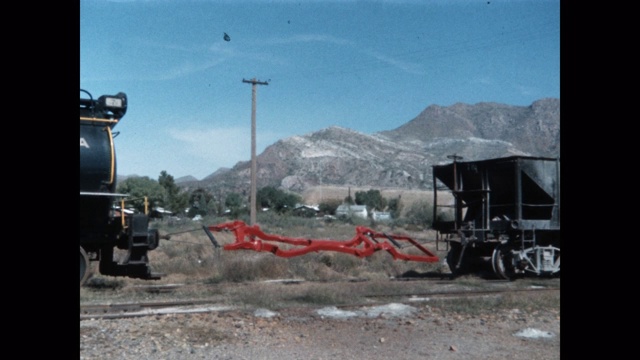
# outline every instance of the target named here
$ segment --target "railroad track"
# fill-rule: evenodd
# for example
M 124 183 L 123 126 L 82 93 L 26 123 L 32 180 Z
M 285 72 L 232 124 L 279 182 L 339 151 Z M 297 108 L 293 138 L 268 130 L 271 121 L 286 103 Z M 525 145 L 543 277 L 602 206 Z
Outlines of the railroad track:
M 227 311 L 237 309 L 237 307 L 221 303 L 220 299 L 200 299 L 130 302 L 103 304 L 88 304 L 80 306 L 80 320 L 101 318 L 110 319 L 184 313 Z M 500 296 L 508 293 L 516 294 L 559 291 L 560 287 L 553 283 L 548 286 L 539 286 L 523 288 L 514 288 L 500 285 L 510 283 L 503 281 L 492 281 L 488 284 L 497 284 L 498 287 L 490 288 L 485 287 L 477 288 L 461 288 L 455 289 L 445 288 L 449 285 L 454 285 L 455 281 L 438 280 L 430 283 L 435 283 L 446 287 L 430 290 L 416 291 L 416 289 L 386 293 L 358 294 L 359 299 L 347 305 L 339 306 L 345 308 L 369 305 L 391 301 L 398 302 L 411 302 L 428 301 L 436 299 L 446 299 Z M 181 285 L 172 284 L 171 286 L 149 286 L 137 287 L 136 291 L 159 292 L 170 292 L 181 289 Z M 282 281 L 283 284 L 298 283 L 290 281 Z M 185 287 L 193 287 L 193 284 Z
M 104 304 L 80 305 L 80 319 L 109 318 L 139 317 L 144 316 L 169 314 L 206 312 L 231 310 L 233 307 L 225 305 L 216 305 L 212 300 L 183 300 L 181 301 L 143 302 L 135 303 Z
M 430 298 L 454 298 L 477 297 L 493 295 L 498 295 L 508 293 L 542 292 L 553 291 L 559 291 L 560 287 L 547 287 L 543 288 L 513 289 L 495 289 L 487 290 L 483 289 L 444 291 L 431 291 L 419 293 L 395 294 L 380 294 L 365 296 L 368 298 L 389 298 L 406 297 L 410 299 L 419 297 Z

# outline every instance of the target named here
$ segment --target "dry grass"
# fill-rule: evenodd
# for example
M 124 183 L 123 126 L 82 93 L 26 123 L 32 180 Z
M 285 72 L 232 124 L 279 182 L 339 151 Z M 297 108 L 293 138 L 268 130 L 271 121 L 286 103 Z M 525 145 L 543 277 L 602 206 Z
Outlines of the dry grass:
M 153 271 L 166 274 L 162 279 L 153 284 L 234 283 L 279 279 L 297 279 L 318 282 L 359 279 L 364 280 L 376 280 L 400 277 L 406 273 L 446 272 L 448 268 L 440 263 L 407 262 L 393 259 L 392 255 L 383 251 L 376 252 L 371 257 L 359 258 L 349 254 L 329 251 L 316 252 L 290 258 L 279 257 L 270 253 L 247 250 L 229 251 L 214 247 L 202 228 L 195 224 L 188 224 L 175 227 L 162 226 L 161 234 L 170 234 L 170 240 L 162 240 L 159 247 L 149 253 L 149 260 Z M 286 228 L 281 224 L 262 226 L 263 231 L 283 236 L 313 239 L 350 240 L 356 235 L 355 226 L 338 222 L 330 223 L 308 219 L 305 224 L 294 224 Z M 392 234 L 409 235 L 443 258 L 446 253 L 441 250 L 437 252 L 433 240 L 435 235 L 427 231 L 412 231 L 378 226 L 375 230 Z M 89 281 L 88 286 L 98 288 L 119 288 L 127 284 L 148 284 L 149 282 L 137 279 L 104 277 L 94 270 L 93 276 Z M 213 233 L 221 246 L 235 242 L 235 237 L 231 232 Z M 402 248 L 401 253 L 418 254 L 418 249 Z M 287 244 L 277 243 L 281 248 L 286 249 Z
M 172 236 L 170 241 L 164 242 L 154 251 L 150 253 L 150 261 L 154 270 L 169 274 L 183 274 L 193 281 L 205 279 L 215 282 L 220 281 L 237 282 L 289 278 L 297 278 L 312 281 L 323 281 L 354 278 L 374 279 L 379 278 L 398 277 L 411 270 L 419 272 L 443 271 L 441 263 L 408 262 L 396 260 L 389 254 L 383 251 L 378 252 L 369 257 L 359 258 L 349 254 L 327 251 L 306 254 L 298 257 L 284 258 L 268 253 L 260 253 L 247 250 L 228 251 L 214 248 L 204 233 L 193 232 Z M 331 224 L 326 226 L 310 227 L 294 227 L 290 229 L 274 229 L 268 232 L 284 236 L 312 239 L 327 239 L 343 241 L 352 239 L 355 234 L 355 227 L 347 224 Z M 407 231 L 397 231 L 393 234 L 408 235 L 421 242 L 427 242 L 425 245 L 435 252 L 435 243 L 429 242 L 427 233 L 413 234 Z M 236 241 L 232 233 L 215 233 L 216 239 L 222 246 Z M 409 254 L 420 254 L 418 249 L 404 248 L 400 251 Z M 275 243 L 283 249 L 288 249 L 287 244 Z M 390 232 L 388 228 L 377 230 Z
M 107 277 L 96 273 L 80 291 L 81 301 L 131 301 L 132 289 L 139 285 L 199 284 L 192 288 L 181 288 L 180 293 L 166 295 L 173 297 L 216 297 L 219 301 L 232 304 L 275 309 L 290 306 L 331 304 L 336 305 L 347 304 L 363 300 L 366 294 L 392 297 L 411 292 L 419 293 L 424 290 L 424 282 L 390 281 L 388 279 L 418 276 L 448 277 L 449 269 L 443 262 L 447 251 L 446 244 L 441 243 L 436 246 L 434 232 L 376 226 L 375 230 L 392 234 L 410 236 L 439 256 L 441 261 L 434 263 L 394 260 L 390 253 L 380 251 L 364 258 L 337 252 L 323 251 L 290 258 L 282 258 L 270 253 L 247 250 L 229 251 L 214 248 L 199 224 L 186 223 L 179 226 L 164 226 L 160 233 L 171 234 L 170 240 L 163 240 L 157 249 L 149 253 L 151 265 L 154 271 L 166 274 L 161 280 L 151 282 L 137 279 Z M 355 226 L 338 222 L 326 223 L 307 219 L 305 223 L 290 222 L 290 226 L 281 218 L 278 222 L 262 227 L 266 232 L 284 236 L 317 239 L 350 240 L 355 234 Z M 559 299 L 551 297 L 530 298 L 519 296 L 497 298 L 448 300 L 437 305 L 449 311 L 473 314 L 488 308 L 506 308 L 537 309 L 559 306 Z M 456 278 L 457 285 L 468 288 L 487 286 L 485 280 L 475 276 Z M 217 241 L 222 245 L 235 242 L 233 233 L 214 233 Z M 262 280 L 295 279 L 302 281 L 294 285 L 261 282 Z M 141 301 L 147 297 L 157 299 L 163 295 L 144 293 L 134 295 Z M 402 253 L 419 254 L 418 249 L 402 248 Z M 215 219 L 205 224 L 216 224 Z
M 487 309 L 491 309 L 495 312 L 502 310 L 515 310 L 524 313 L 531 313 L 533 314 L 551 309 L 555 311 L 559 311 L 560 305 L 560 292 L 522 293 L 514 292 L 491 296 L 466 298 L 462 297 L 458 298 L 454 298 L 440 299 L 433 302 L 433 306 L 443 311 L 452 313 L 478 315 L 487 313 Z

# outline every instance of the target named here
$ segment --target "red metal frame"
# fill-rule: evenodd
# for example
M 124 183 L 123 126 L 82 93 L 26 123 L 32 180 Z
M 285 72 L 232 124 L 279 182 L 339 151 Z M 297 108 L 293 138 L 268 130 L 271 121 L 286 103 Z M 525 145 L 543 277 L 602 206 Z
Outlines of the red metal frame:
M 439 258 L 432 252 L 408 236 L 390 235 L 361 226 L 356 226 L 356 234 L 351 240 L 345 241 L 298 238 L 294 238 L 264 233 L 257 225 L 250 226 L 241 221 L 234 221 L 206 227 L 211 231 L 217 232 L 228 231 L 235 232 L 236 242 L 222 246 L 226 250 L 252 250 L 260 252 L 270 252 L 278 256 L 287 258 L 306 254 L 310 252 L 325 251 L 335 251 L 354 255 L 358 257 L 367 257 L 380 250 L 384 250 L 390 253 L 394 259 L 399 260 L 426 262 L 438 262 Z M 391 243 L 399 248 L 403 248 L 397 241 L 406 241 L 420 250 L 426 255 L 410 255 L 399 252 Z M 270 242 L 279 242 L 300 247 L 285 250 Z M 380 240 L 388 240 L 392 243 Z

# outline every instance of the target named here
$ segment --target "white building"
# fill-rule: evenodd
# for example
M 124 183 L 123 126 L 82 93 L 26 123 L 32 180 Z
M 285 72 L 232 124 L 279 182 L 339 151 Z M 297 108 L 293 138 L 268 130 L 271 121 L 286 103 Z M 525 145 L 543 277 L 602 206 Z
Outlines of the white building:
M 390 212 L 380 212 L 374 211 L 373 210 L 372 215 L 373 220 L 378 221 L 389 221 L 391 220 L 391 216 Z
M 359 205 L 341 204 L 336 210 L 336 216 L 340 217 L 345 216 L 349 217 L 352 216 L 356 216 L 365 219 L 368 217 L 368 212 L 365 205 Z

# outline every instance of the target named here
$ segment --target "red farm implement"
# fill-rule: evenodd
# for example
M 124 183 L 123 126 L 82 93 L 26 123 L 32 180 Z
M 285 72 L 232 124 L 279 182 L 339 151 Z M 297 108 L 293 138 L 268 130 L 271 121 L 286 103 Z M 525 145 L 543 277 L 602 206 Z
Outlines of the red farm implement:
M 288 258 L 303 255 L 311 252 L 324 251 L 335 251 L 354 255 L 361 258 L 370 256 L 374 253 L 381 250 L 387 251 L 397 260 L 428 262 L 438 262 L 439 258 L 432 252 L 410 237 L 398 235 L 391 235 L 360 226 L 356 227 L 356 234 L 352 239 L 347 241 L 288 237 L 264 233 L 257 225 L 250 226 L 241 221 L 233 221 L 211 226 L 203 226 L 203 228 L 216 248 L 220 246 L 211 232 L 221 232 L 226 231 L 235 233 L 235 242 L 223 246 L 223 250 L 253 250 L 259 252 L 270 252 L 277 256 Z M 412 255 L 401 252 L 396 249 L 404 249 L 400 242 L 405 242 L 420 250 L 424 255 Z M 285 248 L 280 248 L 279 244 L 286 244 Z

